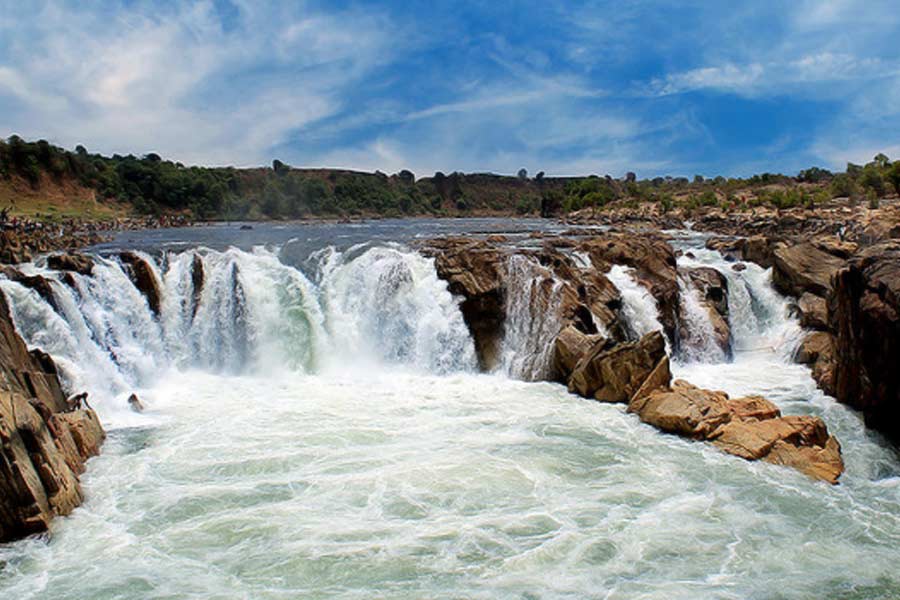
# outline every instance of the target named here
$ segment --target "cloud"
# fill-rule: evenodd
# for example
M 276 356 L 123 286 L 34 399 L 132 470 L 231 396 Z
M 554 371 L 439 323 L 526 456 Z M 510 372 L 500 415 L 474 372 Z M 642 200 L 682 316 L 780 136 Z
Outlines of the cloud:
M 730 64 L 699 68 L 672 74 L 651 81 L 647 88 L 647 93 L 663 96 L 707 89 L 711 89 L 752 96 L 767 94 L 782 94 L 793 90 L 803 94 L 802 87 L 814 84 L 893 77 L 900 74 L 900 63 L 889 63 L 877 58 L 859 58 L 845 54 L 821 53 L 783 62 L 753 63 L 741 65 Z
M 261 164 L 269 161 L 269 150 L 295 130 L 341 110 L 341 93 L 391 53 L 391 42 L 385 33 L 383 20 L 340 14 L 321 15 L 305 11 L 275 16 L 254 6 L 240 13 L 242 27 L 226 32 L 210 2 L 173 6 L 171 14 L 149 15 L 120 8 L 112 14 L 77 10 L 73 6 L 45 4 L 38 17 L 14 33 L 5 27 L 4 34 L 13 36 L 12 48 L 0 66 L 0 102 L 4 107 L 0 128 L 29 137 L 43 137 L 70 147 L 80 142 L 103 152 L 157 152 L 180 161 L 210 164 Z

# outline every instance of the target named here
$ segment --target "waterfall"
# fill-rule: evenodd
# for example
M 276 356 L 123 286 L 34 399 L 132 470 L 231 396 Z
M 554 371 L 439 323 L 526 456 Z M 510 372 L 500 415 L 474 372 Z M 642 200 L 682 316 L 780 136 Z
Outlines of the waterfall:
M 678 259 L 678 266 L 688 268 L 702 266 L 714 268 L 725 277 L 728 283 L 728 319 L 732 334 L 732 346 L 735 351 L 775 351 L 786 361 L 790 361 L 797 344 L 801 341 L 799 324 L 789 316 L 788 301 L 775 290 L 772 284 L 772 271 L 750 262 L 742 263 L 741 270 L 735 270 L 733 262 L 726 261 L 719 252 L 702 248 L 690 248 L 691 257 L 683 256 Z M 682 303 L 686 297 L 682 289 Z
M 357 369 L 364 365 L 396 365 L 436 373 L 475 369 L 476 361 L 472 343 L 454 297 L 435 273 L 433 261 L 400 246 L 356 248 L 342 254 L 331 249 L 318 255 L 312 280 L 300 270 L 284 264 L 276 253 L 259 247 L 248 253 L 234 248 L 222 252 L 202 249 L 180 253 L 166 253 L 157 260 L 143 255 L 158 279 L 162 296 L 159 316 L 153 313 L 143 293 L 137 289 L 118 260 L 96 256 L 92 275 L 67 274 L 65 284 L 60 273 L 30 265 L 26 269 L 49 279 L 54 293 L 54 307 L 34 291 L 7 279 L 0 279 L 0 288 L 8 296 L 15 325 L 29 346 L 43 348 L 57 360 L 65 386 L 72 391 L 89 390 L 99 408 L 107 413 L 123 408 L 125 397 L 134 390 L 152 386 L 169 369 L 197 369 L 227 374 L 284 370 L 310 374 L 325 369 Z M 195 261 L 203 268 L 202 291 L 193 282 Z
M 615 264 L 605 275 L 619 291 L 622 299 L 622 312 L 629 337 L 634 340 L 639 339 L 648 333 L 655 331 L 663 331 L 663 326 L 659 319 L 659 308 L 656 300 L 644 286 L 637 281 L 633 268 Z
M 722 362 L 727 359 L 727 355 L 717 342 L 715 328 L 710 320 L 709 309 L 703 305 L 700 296 L 700 290 L 690 283 L 685 276 L 679 274 L 678 278 L 681 319 L 679 325 L 679 358 L 685 361 L 712 363 Z
M 506 291 L 506 319 L 501 350 L 501 369 L 511 377 L 532 381 L 545 379 L 549 373 L 554 339 L 562 327 L 559 309 L 562 284 L 549 269 L 541 265 L 532 257 L 514 255 L 508 258 L 505 283 Z

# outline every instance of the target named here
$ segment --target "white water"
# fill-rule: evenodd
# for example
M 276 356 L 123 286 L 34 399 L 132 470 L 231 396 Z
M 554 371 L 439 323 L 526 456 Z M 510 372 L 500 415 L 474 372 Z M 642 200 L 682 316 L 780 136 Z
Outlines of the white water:
M 605 274 L 619 291 L 622 299 L 622 313 L 629 333 L 629 337 L 636 340 L 653 331 L 663 331 L 663 326 L 659 319 L 659 309 L 656 300 L 650 293 L 635 277 L 633 268 L 621 265 L 615 265 Z
M 680 320 L 678 329 L 680 333 L 679 359 L 689 362 L 718 363 L 727 360 L 727 354 L 716 341 L 715 330 L 710 320 L 710 316 L 706 309 L 701 302 L 700 291 L 691 284 L 684 275 L 679 275 L 678 280 L 680 308 Z
M 33 293 L 3 281 L 23 333 L 31 343 L 59 344 L 51 350 L 84 385 L 122 387 L 102 401 L 107 414 L 139 380 L 148 411 L 123 428 L 113 428 L 102 455 L 91 461 L 84 480 L 88 501 L 70 517 L 54 521 L 52 540 L 34 538 L 0 547 L 0 597 L 20 599 L 95 598 L 675 598 L 896 598 L 900 593 L 900 465 L 895 454 L 863 429 L 857 416 L 817 391 L 805 368 L 788 362 L 778 340 L 794 338 L 784 301 L 768 290 L 765 272 L 743 271 L 756 324 L 736 336 L 734 362 L 675 364 L 676 375 L 733 393 L 763 393 L 789 413 L 819 413 L 842 442 L 848 469 L 837 488 L 810 480 L 795 471 L 733 458 L 706 445 L 660 434 L 617 406 L 577 399 L 560 386 L 471 373 L 471 343 L 459 341 L 459 311 L 425 259 L 401 249 L 357 249 L 340 255 L 324 251 L 305 276 L 266 253 L 204 252 L 208 278 L 220 272 L 221 283 L 204 287 L 206 310 L 190 323 L 185 256 L 170 255 L 159 268 L 166 281 L 162 326 L 135 315 L 147 304 L 126 289 L 106 291 L 120 300 L 117 314 L 102 297 L 70 297 L 86 324 L 111 324 L 105 343 L 92 342 L 72 319 L 57 317 Z M 159 357 L 134 351 L 119 319 L 158 334 L 144 343 L 165 348 Z M 213 297 L 212 289 L 228 290 L 235 263 L 245 299 L 238 303 Z M 308 331 L 313 337 L 311 351 L 290 342 Z M 232 342 L 248 332 L 245 354 Z M 220 357 L 203 345 L 206 337 L 222 351 Z
M 548 268 L 541 266 L 535 258 L 513 254 L 508 260 L 506 278 L 506 317 L 504 337 L 501 349 L 501 371 L 514 378 L 530 381 L 545 380 L 549 374 L 553 343 L 562 326 L 559 312 L 561 283 Z

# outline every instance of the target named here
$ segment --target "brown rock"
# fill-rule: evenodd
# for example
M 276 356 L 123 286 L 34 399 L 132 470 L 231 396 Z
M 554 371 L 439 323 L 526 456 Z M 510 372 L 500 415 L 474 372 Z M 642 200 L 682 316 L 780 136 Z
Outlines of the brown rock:
M 807 292 L 823 297 L 827 296 L 831 289 L 831 278 L 843 266 L 845 261 L 821 250 L 811 243 L 804 242 L 790 247 L 775 249 L 774 255 L 773 283 L 781 293 L 798 297 Z
M 640 341 L 620 344 L 610 349 L 603 347 L 595 348 L 580 360 L 574 369 L 569 381 L 569 390 L 582 396 L 606 402 L 627 402 L 641 386 L 654 369 L 665 356 L 665 341 L 660 332 L 653 332 L 643 337 Z
M 598 344 L 603 345 L 607 341 L 600 335 L 591 335 L 583 333 L 573 325 L 569 325 L 560 332 L 554 343 L 554 353 L 553 357 L 554 369 L 560 381 L 567 381 L 580 359 L 590 351 L 592 347 Z
M 795 354 L 794 359 L 797 363 L 809 365 L 812 370 L 812 375 L 821 389 L 827 394 L 834 395 L 835 391 L 835 370 L 836 366 L 835 339 L 832 334 L 822 331 L 815 331 L 806 336 Z
M 834 395 L 840 401 L 862 411 L 868 425 L 883 432 L 896 441 L 900 441 L 900 371 L 897 367 L 900 356 L 900 242 L 882 242 L 864 250 L 835 275 L 833 292 L 829 299 L 829 324 L 835 335 Z
M 49 356 L 39 351 L 29 352 L 23 340 L 14 329 L 5 297 L 0 293 L 0 543 L 46 530 L 53 515 L 67 514 L 83 500 L 76 475 L 83 470 L 86 456 L 96 453 L 103 436 L 102 430 L 93 411 L 79 411 L 69 414 L 61 414 L 66 408 L 66 400 L 58 379 L 56 366 Z
M 52 255 L 47 258 L 47 265 L 49 268 L 61 271 L 69 271 L 88 276 L 92 274 L 94 264 L 93 260 L 88 256 L 72 252 L 67 253 Z
M 824 298 L 808 293 L 804 293 L 798 301 L 797 306 L 800 313 L 800 322 L 801 326 L 813 329 L 826 331 L 829 327 L 828 322 L 827 303 Z
M 132 252 L 124 252 L 120 254 L 121 262 L 126 266 L 126 271 L 135 287 L 146 297 L 149 306 L 155 315 L 160 315 L 162 297 L 161 286 L 152 267 L 140 256 Z
M 685 437 L 704 440 L 710 438 L 719 427 L 731 420 L 733 414 L 728 404 L 728 396 L 722 392 L 715 392 L 698 388 L 682 380 L 676 380 L 671 389 L 659 389 L 643 397 L 636 396 L 629 405 L 629 411 L 637 413 L 642 421 L 656 427 L 664 432 L 677 434 Z

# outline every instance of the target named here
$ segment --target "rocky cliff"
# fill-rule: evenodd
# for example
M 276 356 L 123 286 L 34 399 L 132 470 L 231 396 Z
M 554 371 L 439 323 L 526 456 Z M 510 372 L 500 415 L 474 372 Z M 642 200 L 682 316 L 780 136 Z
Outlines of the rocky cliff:
M 105 436 L 96 414 L 90 408 L 70 406 L 62 390 L 55 365 L 49 356 L 39 351 L 29 352 L 24 342 L 15 330 L 5 298 L 0 293 L 0 543 L 47 530 L 53 517 L 70 513 L 83 499 L 78 477 L 85 470 L 85 461 L 98 453 Z

